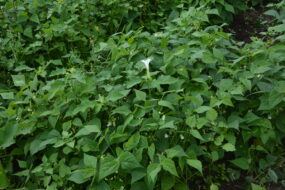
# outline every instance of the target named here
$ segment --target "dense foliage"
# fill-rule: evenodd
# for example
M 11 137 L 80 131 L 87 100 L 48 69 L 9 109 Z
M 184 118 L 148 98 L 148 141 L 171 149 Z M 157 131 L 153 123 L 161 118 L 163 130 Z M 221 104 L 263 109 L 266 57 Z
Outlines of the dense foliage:
M 204 189 L 219 190 L 226 184 L 237 184 L 244 189 L 262 190 L 273 184 L 285 185 L 285 116 L 285 1 L 269 1 L 255 0 L 251 1 L 221 0 L 80 0 L 0 0 L 0 178 L 0 189 L 66 189 L 100 189 L 157 189 L 170 190 Z M 264 38 L 253 38 L 251 43 L 236 42 L 233 34 L 225 32 L 227 26 L 240 11 L 248 10 L 255 6 L 267 6 L 265 14 L 271 17 L 268 30 L 263 32 Z

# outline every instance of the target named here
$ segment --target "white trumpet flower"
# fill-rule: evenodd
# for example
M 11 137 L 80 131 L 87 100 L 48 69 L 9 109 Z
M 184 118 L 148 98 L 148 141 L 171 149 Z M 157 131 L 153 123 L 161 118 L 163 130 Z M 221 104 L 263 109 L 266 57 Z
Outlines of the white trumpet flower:
M 150 57 L 142 60 L 141 61 L 145 66 L 147 73 L 147 78 L 150 79 L 151 79 L 149 67 L 149 65 L 152 60 L 152 58 Z
M 149 65 L 152 60 L 152 58 L 146 58 L 148 59 L 144 59 L 141 61 L 145 66 L 148 71 L 149 69 Z

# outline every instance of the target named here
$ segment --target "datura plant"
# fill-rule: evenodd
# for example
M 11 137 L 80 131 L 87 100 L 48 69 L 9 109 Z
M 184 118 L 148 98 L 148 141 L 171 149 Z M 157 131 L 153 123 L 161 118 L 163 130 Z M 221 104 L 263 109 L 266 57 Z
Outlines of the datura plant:
M 142 189 L 151 190 L 221 190 L 226 189 L 265 190 L 274 186 L 285 189 L 285 56 L 284 1 L 251 1 L 213 0 L 194 1 L 178 0 L 92 0 L 0 0 L 0 180 L 0 189 L 15 190 L 43 189 L 50 190 L 138 190 Z M 259 7 L 264 8 L 268 25 L 260 36 L 253 36 L 249 42 L 237 41 L 234 34 L 229 29 L 233 18 L 243 11 L 248 11 Z

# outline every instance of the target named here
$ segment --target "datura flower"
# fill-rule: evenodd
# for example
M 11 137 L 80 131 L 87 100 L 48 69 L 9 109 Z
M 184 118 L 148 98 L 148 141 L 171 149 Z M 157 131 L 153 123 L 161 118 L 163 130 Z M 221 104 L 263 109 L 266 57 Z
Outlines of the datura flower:
M 165 138 L 169 138 L 169 135 L 167 134 L 164 135 Z
M 150 57 L 142 60 L 141 61 L 145 66 L 147 73 L 147 78 L 150 79 L 151 79 L 149 65 L 152 60 L 152 58 Z
M 141 61 L 145 66 L 148 71 L 149 69 L 149 64 L 152 60 L 152 58 L 146 58 L 148 59 L 144 59 Z

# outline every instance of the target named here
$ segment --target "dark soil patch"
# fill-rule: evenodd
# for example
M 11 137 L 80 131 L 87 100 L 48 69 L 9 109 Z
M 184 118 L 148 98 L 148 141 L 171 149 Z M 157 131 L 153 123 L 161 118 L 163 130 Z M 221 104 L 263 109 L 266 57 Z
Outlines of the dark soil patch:
M 221 185 L 220 189 L 223 190 L 244 190 L 244 187 L 242 185 L 236 184 L 223 184 L 225 185 Z
M 237 182 L 238 183 L 225 184 L 221 185 L 220 189 L 223 190 L 243 190 L 247 189 L 244 187 L 246 186 L 241 183 Z M 265 188 L 268 190 L 285 190 L 285 187 L 281 185 L 272 185 L 268 187 Z
M 263 14 L 266 10 L 266 9 L 262 7 L 258 7 L 258 8 L 253 9 L 242 12 L 234 16 L 233 22 L 230 24 L 227 30 L 233 33 L 236 40 L 246 42 L 250 42 L 251 40 L 250 38 L 252 37 L 267 38 L 259 33 L 264 32 L 265 32 L 270 25 L 270 22 L 273 18 L 271 16 L 267 16 Z
M 274 185 L 267 188 L 269 190 L 284 190 L 285 188 L 284 186 L 280 185 Z

